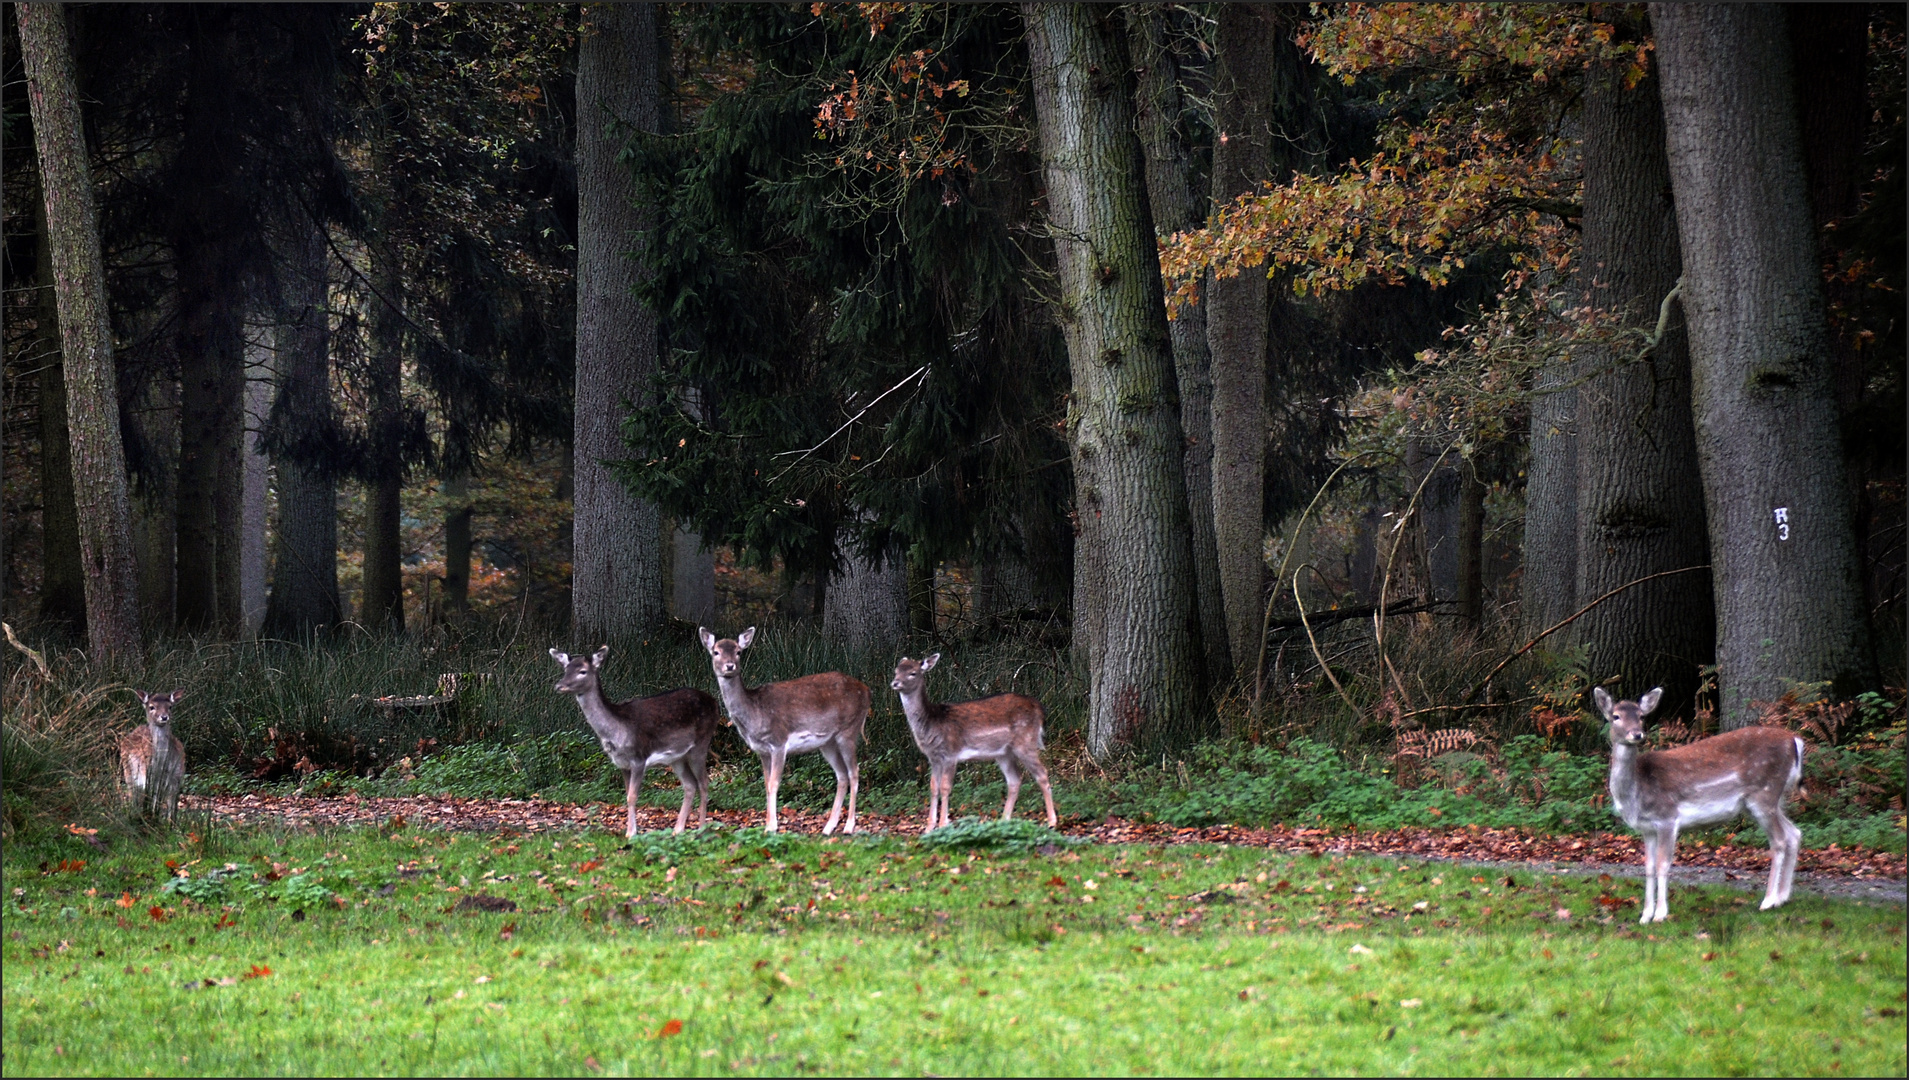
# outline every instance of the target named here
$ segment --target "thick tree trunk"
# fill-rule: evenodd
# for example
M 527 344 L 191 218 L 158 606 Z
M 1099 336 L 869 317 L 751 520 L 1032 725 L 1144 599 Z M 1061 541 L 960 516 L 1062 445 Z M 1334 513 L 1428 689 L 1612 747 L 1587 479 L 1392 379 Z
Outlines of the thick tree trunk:
M 1213 381 L 1205 302 L 1195 302 L 1185 306 L 1169 324 L 1186 448 L 1183 462 L 1199 616 L 1210 684 L 1223 687 L 1232 677 L 1233 665 L 1219 571 L 1214 511 Z M 1136 127 L 1145 157 L 1148 193 L 1157 232 L 1167 234 L 1200 226 L 1206 217 L 1207 203 L 1196 190 L 1196 165 L 1181 126 L 1183 105 L 1178 62 L 1169 45 L 1166 5 L 1136 5 L 1129 9 L 1128 34 L 1137 84 Z
M 441 621 L 453 621 L 468 612 L 470 573 L 471 569 L 473 508 L 469 500 L 468 474 L 460 470 L 444 480 L 442 490 L 445 502 L 444 521 L 445 572 L 443 577 L 439 616 Z
M 50 237 L 46 224 L 44 197 L 35 213 L 39 230 L 36 273 L 39 355 L 43 356 L 37 376 L 41 478 L 42 572 L 39 617 L 43 622 L 66 625 L 77 638 L 86 637 L 84 577 L 81 564 L 68 439 L 67 405 Z
M 64 9 L 60 3 L 15 5 L 40 168 L 62 344 L 63 373 L 69 407 L 68 441 L 85 592 L 88 638 L 94 660 L 138 661 L 142 650 L 130 524 L 131 516 L 99 232 Z
M 249 344 L 244 397 L 245 432 L 242 465 L 242 538 L 239 581 L 241 637 L 247 641 L 257 639 L 266 615 L 268 568 L 269 461 L 261 444 L 270 408 L 277 363 L 272 338 L 261 337 L 256 344 Z M 273 328 L 255 332 L 275 336 Z
M 295 641 L 328 632 L 344 620 L 337 578 L 336 480 L 319 469 L 302 466 L 288 457 L 277 460 L 278 516 L 264 634 Z M 278 422 L 284 426 L 282 442 L 295 445 L 321 438 L 331 424 L 331 401 L 327 256 L 325 240 L 319 226 L 301 221 L 289 245 L 282 285 L 287 311 L 277 331 L 277 349 L 280 356 Z
M 1578 541 L 1576 595 L 1588 602 L 1641 577 L 1707 563 L 1701 482 L 1690 405 L 1690 360 L 1681 312 L 1674 309 L 1665 337 L 1645 362 L 1608 370 L 1580 387 L 1577 447 Z M 1657 81 L 1651 78 L 1628 90 L 1614 73 L 1593 74 L 1585 103 L 1582 273 L 1590 279 L 1586 303 L 1621 316 L 1625 325 L 1650 331 L 1682 270 Z M 1634 698 L 1655 686 L 1665 687 L 1666 716 L 1686 710 L 1715 646 L 1710 575 L 1698 572 L 1654 580 L 1621 593 L 1587 612 L 1572 628 L 1574 639 L 1586 645 L 1594 679 L 1618 678 L 1618 696 Z M 1591 365 L 1611 368 L 1616 356 L 1591 357 Z
M 1212 382 L 1213 497 L 1218 571 L 1231 656 L 1243 665 L 1257 662 L 1264 601 L 1264 498 L 1267 406 L 1268 281 L 1264 270 L 1250 269 L 1232 278 L 1209 280 L 1207 310 Z M 1271 93 L 1281 23 L 1275 5 L 1228 3 L 1219 6 L 1214 96 L 1216 111 L 1211 194 L 1214 206 L 1223 206 L 1241 194 L 1257 191 L 1273 176 Z
M 1076 632 L 1098 620 L 1098 640 L 1093 641 L 1088 737 L 1089 751 L 1100 757 L 1122 742 L 1195 721 L 1206 696 L 1183 468 L 1184 450 L 1172 357 L 1139 141 L 1134 134 L 1133 87 L 1114 9 L 1061 3 L 1023 4 L 1049 213 L 1056 244 L 1061 319 L 1070 357 L 1072 396 L 1069 415 L 1084 540 L 1098 540 L 1079 562 L 1098 566 L 1102 616 L 1076 620 Z
M 912 634 L 931 638 L 936 632 L 938 599 L 936 591 L 937 567 L 934 562 L 910 556 L 907 562 L 908 625 Z
M 670 565 L 671 587 L 668 611 L 673 618 L 703 626 L 713 626 L 716 620 L 716 598 L 714 574 L 715 552 L 704 545 L 699 534 L 679 527 L 671 530 L 672 546 Z
M 646 632 L 664 616 L 664 552 L 660 513 L 614 480 L 603 463 L 626 456 L 619 432 L 629 404 L 645 401 L 657 363 L 658 341 L 656 317 L 634 294 L 640 267 L 630 248 L 644 246 L 654 229 L 654 210 L 641 204 L 629 169 L 615 161 L 625 130 L 657 132 L 661 121 L 661 68 L 656 4 L 593 5 L 593 29 L 580 43 L 577 80 L 579 225 L 578 238 L 572 604 L 573 626 L 580 641 Z
M 1689 327 L 1696 440 L 1704 483 L 1715 591 L 1721 715 L 1727 728 L 1753 721 L 1752 701 L 1776 699 L 1791 681 L 1831 683 L 1840 695 L 1874 687 L 1876 679 L 1853 536 L 1851 503 L 1841 444 L 1784 10 L 1776 5 L 1651 5 L 1660 61 L 1666 140 L 1684 268 L 1683 304 Z
M 1466 626 L 1476 630 L 1481 624 L 1484 611 L 1483 554 L 1485 484 L 1477 476 L 1475 462 L 1466 461 L 1461 464 L 1461 481 L 1456 538 L 1457 556 L 1455 591 L 1456 613 Z
M 169 633 L 175 625 L 176 521 L 175 505 L 179 448 L 178 384 L 164 377 L 150 380 L 126 416 L 134 427 L 138 443 L 144 448 L 144 461 L 132 478 L 133 538 L 138 577 L 142 624 L 149 639 Z
M 662 76 L 656 4 L 602 4 L 589 11 L 594 27 L 577 50 L 577 489 L 571 580 L 571 616 L 579 640 L 644 632 L 662 620 L 662 518 L 614 478 L 602 463 L 624 456 L 619 430 L 627 407 L 646 398 L 657 363 L 657 316 L 635 296 L 640 266 L 629 250 L 644 245 L 655 230 L 655 211 L 641 204 L 631 172 L 616 162 L 623 131 L 657 132 L 662 121 Z
M 402 566 L 401 497 L 403 480 L 402 437 L 404 420 L 402 390 L 403 350 L 403 276 L 400 250 L 395 238 L 385 235 L 372 245 L 371 283 L 374 293 L 370 323 L 371 350 L 367 395 L 373 462 L 366 488 L 366 516 L 359 623 L 371 630 L 403 631 L 405 624 Z
M 213 24 L 194 36 L 185 104 L 183 143 L 168 180 L 178 306 L 174 347 L 181 371 L 181 456 L 177 502 L 177 613 L 182 630 L 236 636 L 239 523 L 244 368 L 243 316 L 246 300 L 243 259 L 227 218 L 236 199 L 230 189 L 245 148 L 237 144 L 230 33 Z
M 830 582 L 826 590 L 822 626 L 825 636 L 854 650 L 900 649 L 909 631 L 908 575 L 905 557 L 900 550 L 891 550 L 878 566 L 854 552 L 847 530 L 838 530 L 837 542 L 848 568 Z
M 1560 359 L 1538 373 L 1531 410 L 1525 497 L 1526 508 L 1521 569 L 1521 618 L 1526 636 L 1536 636 L 1576 611 L 1577 485 L 1578 394 L 1576 388 L 1560 389 L 1575 377 L 1571 363 Z
M 1410 524 L 1419 599 L 1429 602 L 1453 602 L 1458 599 L 1462 542 L 1460 526 L 1463 483 L 1463 461 L 1458 451 L 1415 438 L 1407 451 L 1407 476 L 1419 499 Z

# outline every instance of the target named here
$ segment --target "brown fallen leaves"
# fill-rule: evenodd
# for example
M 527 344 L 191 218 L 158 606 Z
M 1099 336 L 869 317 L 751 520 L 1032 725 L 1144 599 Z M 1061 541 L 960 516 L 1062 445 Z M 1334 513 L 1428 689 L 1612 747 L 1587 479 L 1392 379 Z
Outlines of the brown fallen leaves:
M 1062 832 L 1107 843 L 1159 844 L 1218 843 L 1268 848 L 1295 854 L 1366 854 L 1480 861 L 1638 864 L 1642 859 L 1642 841 L 1630 834 L 1542 835 L 1521 830 L 1468 827 L 1371 830 L 1296 827 L 1287 825 L 1178 827 L 1110 817 L 1100 821 L 1063 821 Z M 293 826 L 376 826 L 400 816 L 417 827 L 525 834 L 593 828 L 622 831 L 624 807 L 607 803 L 580 805 L 537 799 L 489 799 L 442 796 L 355 799 L 254 793 L 242 796 L 186 796 L 181 806 L 210 812 L 219 819 L 242 823 L 274 821 Z M 1909 860 L 1899 853 L 1834 846 L 1799 853 L 1799 870 L 1865 879 L 1902 879 L 1909 875 Z M 1769 853 L 1765 847 L 1736 844 L 1711 844 L 1687 840 L 1679 845 L 1675 863 L 1752 874 L 1768 873 Z M 861 814 L 857 824 L 866 832 L 912 834 L 920 828 L 920 816 Z M 784 808 L 779 813 L 785 831 L 819 835 L 827 814 Z M 672 829 L 676 811 L 645 807 L 638 810 L 639 829 Z M 711 811 L 711 819 L 734 827 L 762 825 L 762 811 Z

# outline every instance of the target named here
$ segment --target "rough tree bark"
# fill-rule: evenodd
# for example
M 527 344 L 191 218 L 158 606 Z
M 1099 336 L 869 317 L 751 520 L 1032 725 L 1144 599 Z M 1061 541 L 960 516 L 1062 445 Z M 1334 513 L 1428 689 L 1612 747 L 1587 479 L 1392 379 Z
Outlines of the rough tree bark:
M 181 454 L 177 499 L 177 614 L 182 630 L 236 636 L 238 558 L 241 532 L 238 520 L 244 367 L 242 320 L 246 301 L 244 255 L 233 236 L 228 216 L 239 201 L 233 190 L 245 150 L 238 142 L 230 25 L 222 19 L 206 18 L 193 35 L 183 114 L 183 141 L 168 178 L 178 308 L 174 345 L 181 373 Z
M 297 642 L 329 631 L 344 621 L 336 569 L 337 533 L 335 480 L 321 469 L 305 467 L 286 455 L 277 460 L 278 513 L 270 590 L 263 634 Z M 322 438 L 331 425 L 327 249 L 321 226 L 301 220 L 288 241 L 281 282 L 286 312 L 276 332 L 280 360 L 277 414 L 282 442 L 295 445 Z
M 1784 9 L 1775 5 L 1651 5 L 1660 63 L 1667 148 L 1684 269 L 1683 304 L 1689 326 L 1695 430 L 1704 486 L 1715 594 L 1721 715 L 1727 728 L 1753 721 L 1751 702 L 1779 697 L 1790 681 L 1829 682 L 1840 695 L 1874 687 L 1876 679 L 1853 536 L 1852 507 L 1842 452 Z
M 1529 457 L 1526 479 L 1526 510 L 1521 568 L 1521 618 L 1526 636 L 1535 636 L 1576 611 L 1578 394 L 1576 388 L 1562 388 L 1571 382 L 1576 371 L 1567 359 L 1550 362 L 1537 376 L 1528 437 Z
M 267 545 L 269 462 L 261 442 L 269 413 L 277 364 L 275 327 L 254 329 L 259 339 L 248 343 L 245 391 L 243 396 L 245 428 L 242 467 L 242 541 L 239 584 L 241 637 L 246 640 L 257 639 L 266 615 L 268 563 Z
M 1690 360 L 1681 312 L 1674 308 L 1664 338 L 1646 361 L 1605 371 L 1579 388 L 1577 451 L 1578 540 L 1576 595 L 1591 600 L 1641 577 L 1707 563 L 1701 482 L 1690 408 Z M 1662 303 L 1682 271 L 1657 80 L 1651 78 L 1628 90 L 1615 72 L 1592 74 L 1584 105 L 1584 209 L 1581 264 L 1589 282 L 1585 301 L 1647 332 L 1655 328 Z M 1619 695 L 1634 698 L 1655 686 L 1665 687 L 1665 715 L 1686 711 L 1715 646 L 1710 576 L 1700 572 L 1661 578 L 1627 590 L 1590 610 L 1572 627 L 1574 639 L 1587 645 L 1593 679 L 1617 678 Z M 1608 354 L 1588 359 L 1594 369 L 1609 368 L 1617 358 Z
M 680 528 L 671 529 L 672 547 L 670 562 L 671 582 L 669 613 L 673 618 L 703 626 L 713 626 L 716 621 L 716 597 L 714 575 L 715 553 L 704 545 L 698 533 Z
M 1214 512 L 1213 381 L 1205 303 L 1198 300 L 1183 307 L 1169 324 L 1186 446 L 1184 468 L 1198 608 L 1210 685 L 1223 686 L 1232 678 L 1233 663 L 1220 581 Z M 1136 79 L 1136 127 L 1145 157 L 1148 193 L 1157 232 L 1165 234 L 1197 227 L 1204 221 L 1208 203 L 1196 192 L 1196 165 L 1180 124 L 1183 106 L 1178 63 L 1168 43 L 1167 5 L 1132 5 L 1128 17 L 1128 35 Z
M 454 620 L 468 611 L 469 588 L 473 539 L 472 533 L 473 507 L 469 499 L 469 475 L 460 469 L 444 479 L 442 490 L 444 501 L 445 565 L 439 615 L 440 622 Z
M 401 500 L 404 471 L 402 456 L 403 405 L 402 390 L 403 352 L 403 275 L 401 250 L 395 238 L 382 231 L 371 245 L 370 285 L 375 293 L 370 319 L 370 352 L 366 393 L 372 460 L 366 487 L 366 510 L 359 623 L 375 631 L 403 631 L 405 622 L 402 569 Z
M 597 640 L 647 631 L 664 618 L 664 554 L 660 512 L 631 493 L 612 477 L 602 462 L 624 456 L 619 427 L 629 404 L 643 401 L 657 363 L 658 341 L 656 317 L 633 293 L 640 271 L 640 251 L 654 228 L 654 210 L 641 205 L 630 170 L 615 161 L 625 131 L 657 132 L 661 121 L 662 70 L 656 4 L 594 5 L 588 10 L 591 29 L 580 42 L 576 89 L 578 126 L 577 165 L 579 195 L 573 517 L 572 622 L 578 640 Z
M 1266 378 L 1269 319 L 1268 279 L 1262 270 L 1250 269 L 1232 278 L 1209 280 L 1207 311 L 1211 357 L 1213 466 L 1212 481 L 1218 573 L 1223 598 L 1230 655 L 1243 664 L 1256 661 L 1263 615 L 1265 442 L 1267 437 Z M 1211 189 L 1213 205 L 1220 206 L 1259 188 L 1273 176 L 1271 89 L 1281 24 L 1275 5 L 1228 3 L 1219 6 L 1214 85 L 1216 127 Z
M 1102 757 L 1120 742 L 1194 720 L 1205 693 L 1183 467 L 1184 445 L 1141 149 L 1135 133 L 1130 70 L 1114 9 L 1062 3 L 1023 4 L 1048 208 L 1058 266 L 1059 311 L 1073 375 L 1069 419 L 1083 541 L 1093 545 L 1076 564 L 1099 564 L 1098 595 L 1075 599 L 1101 602 L 1102 614 L 1076 619 L 1076 632 L 1093 632 L 1088 735 L 1089 752 Z
M 899 549 L 890 551 L 878 566 L 856 553 L 847 529 L 837 531 L 837 544 L 847 568 L 826 587 L 822 624 L 823 635 L 854 650 L 873 650 L 899 647 L 909 631 L 908 576 L 905 557 Z
M 42 571 L 39 617 L 44 623 L 64 623 L 78 638 L 86 635 L 84 577 L 81 564 L 68 439 L 67 406 L 50 235 L 45 218 L 45 198 L 38 196 L 35 214 L 38 237 L 36 245 L 36 355 L 41 357 L 37 378 L 41 472 Z
M 64 5 L 47 3 L 15 5 L 40 168 L 62 344 L 64 382 L 70 407 L 68 438 L 86 601 L 88 638 L 94 660 L 138 661 L 141 651 L 137 585 L 131 539 L 131 520 L 102 253 Z

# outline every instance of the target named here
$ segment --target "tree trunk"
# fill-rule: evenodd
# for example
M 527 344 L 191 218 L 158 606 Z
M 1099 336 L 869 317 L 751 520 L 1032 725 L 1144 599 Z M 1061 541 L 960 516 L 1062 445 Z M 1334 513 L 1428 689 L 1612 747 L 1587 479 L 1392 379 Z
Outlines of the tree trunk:
M 1133 92 L 1121 36 L 1110 23 L 1114 9 L 1061 3 L 1023 4 L 1050 221 L 1055 232 L 1061 319 L 1073 374 L 1069 424 L 1077 466 L 1078 504 L 1085 539 L 1099 541 L 1081 562 L 1100 567 L 1099 639 L 1093 642 L 1088 734 L 1089 751 L 1101 757 L 1122 742 L 1194 721 L 1206 696 L 1183 467 L 1185 451 L 1141 148 L 1134 133 Z
M 112 342 L 97 219 L 64 9 L 60 3 L 15 5 L 41 174 L 62 344 L 63 374 L 70 409 L 68 439 L 85 592 L 88 638 L 94 660 L 139 661 L 141 644 L 128 493 Z
M 932 639 L 937 627 L 937 567 L 934 562 L 911 556 L 907 560 L 908 581 L 907 586 L 909 629 L 914 635 Z
M 1724 6 L 1655 4 L 1650 8 L 1660 57 L 1667 147 L 1684 268 L 1683 304 L 1689 327 L 1696 439 L 1703 479 L 1715 588 L 1720 710 L 1726 728 L 1754 721 L 1752 701 L 1777 699 L 1791 682 L 1829 682 L 1840 696 L 1872 688 L 1876 679 L 1852 530 L 1852 506 L 1842 451 L 1784 11 L 1775 5 Z
M 1708 562 L 1702 518 L 1702 488 L 1690 408 L 1690 359 L 1682 318 L 1675 318 L 1648 360 L 1600 374 L 1580 388 L 1577 448 L 1578 542 L 1576 595 L 1587 602 L 1639 578 Z M 1656 325 L 1661 304 L 1678 280 L 1681 267 L 1657 81 L 1651 78 L 1629 90 L 1615 73 L 1593 73 L 1585 102 L 1582 273 L 1590 278 L 1586 304 L 1621 315 L 1626 325 L 1649 331 Z M 1616 595 L 1583 615 L 1572 628 L 1574 640 L 1588 645 L 1593 679 L 1617 678 L 1619 696 L 1634 698 L 1655 686 L 1665 687 L 1665 716 L 1686 711 L 1715 646 L 1710 575 L 1699 572 L 1657 579 Z M 1610 367 L 1616 356 L 1591 357 L 1590 365 Z
M 1183 460 L 1199 616 L 1210 685 L 1223 686 L 1232 678 L 1233 664 L 1220 579 L 1214 517 L 1213 374 L 1205 303 L 1195 302 L 1184 306 L 1169 324 L 1186 448 Z M 1180 123 L 1183 107 L 1178 62 L 1169 45 L 1166 5 L 1135 6 L 1129 9 L 1128 33 L 1137 82 L 1136 127 L 1145 157 L 1149 198 L 1157 233 L 1166 234 L 1198 227 L 1204 221 L 1207 204 L 1196 192 L 1196 164 Z
M 593 29 L 580 43 L 577 80 L 579 224 L 578 239 L 572 602 L 573 625 L 579 641 L 643 633 L 663 620 L 664 609 L 663 540 L 659 510 L 635 497 L 611 476 L 603 462 L 627 456 L 618 432 L 628 406 L 648 399 L 650 378 L 657 368 L 658 339 L 656 317 L 635 295 L 640 265 L 629 249 L 646 244 L 655 226 L 655 210 L 640 203 L 631 171 L 615 160 L 626 131 L 657 132 L 661 121 L 661 68 L 656 4 L 596 5 L 590 9 Z
M 672 530 L 671 574 L 670 615 L 676 619 L 702 626 L 713 626 L 716 620 L 716 596 L 714 574 L 715 552 L 704 545 L 699 534 L 679 527 Z
M 211 24 L 193 37 L 183 114 L 184 139 L 168 179 L 178 306 L 174 347 L 181 371 L 181 456 L 177 502 L 177 613 L 182 630 L 236 636 L 239 523 L 244 370 L 243 315 L 246 302 L 243 257 L 227 216 L 237 198 L 231 191 L 238 162 L 248 151 L 237 143 L 230 32 Z
M 822 626 L 825 636 L 851 649 L 869 651 L 900 648 L 909 631 L 908 575 L 906 561 L 901 551 L 891 550 L 878 566 L 853 551 L 847 529 L 837 531 L 838 548 L 842 551 L 848 569 L 830 582 L 826 590 Z
M 459 471 L 444 480 L 442 490 L 445 502 L 444 521 L 445 572 L 443 577 L 439 621 L 455 621 L 468 611 L 470 573 L 473 542 L 472 529 L 473 509 L 468 492 L 468 473 Z
M 1447 450 L 1426 440 L 1414 439 L 1408 448 L 1407 476 L 1419 498 L 1410 525 L 1410 540 L 1415 547 L 1419 599 L 1426 602 L 1452 602 L 1458 599 L 1462 540 L 1460 530 L 1463 461 L 1456 449 Z
M 1483 561 L 1484 509 L 1485 486 L 1476 475 L 1476 462 L 1466 461 L 1461 463 L 1460 476 L 1461 485 L 1456 536 L 1457 556 L 1455 595 L 1458 617 L 1470 628 L 1476 631 L 1481 625 L 1484 609 Z
M 277 363 L 273 343 L 262 337 L 257 344 L 247 343 L 248 360 L 244 396 L 245 435 L 242 462 L 242 538 L 239 581 L 241 639 L 256 641 L 265 619 L 268 566 L 269 462 L 261 443 L 270 408 Z
M 126 418 L 136 434 L 128 439 L 129 446 L 135 437 L 143 448 L 144 462 L 132 477 L 133 533 L 142 624 L 149 638 L 169 633 L 175 625 L 176 519 L 175 507 L 179 445 L 178 383 L 163 377 L 148 381 L 141 396 L 133 402 Z
M 283 456 L 277 462 L 278 520 L 264 634 L 297 642 L 329 631 L 344 620 L 337 578 L 336 484 L 332 476 Z M 321 439 L 331 426 L 331 402 L 327 250 L 321 227 L 301 220 L 291 241 L 282 284 L 287 311 L 276 333 L 280 360 L 278 422 L 284 426 L 280 441 L 291 446 Z
M 1521 618 L 1526 636 L 1536 636 L 1576 611 L 1577 505 L 1577 424 L 1578 394 L 1575 388 L 1559 389 L 1574 378 L 1575 371 L 1567 359 L 1548 364 L 1537 376 L 1531 411 L 1525 496 L 1526 508 L 1521 573 Z
M 360 624 L 374 631 L 403 631 L 405 624 L 402 566 L 401 499 L 403 479 L 402 441 L 404 420 L 402 390 L 403 356 L 403 276 L 400 250 L 396 239 L 386 234 L 371 245 L 371 284 L 376 296 L 371 300 L 369 376 L 366 395 L 371 433 L 372 468 L 366 491 L 366 511 Z
M 65 625 L 77 639 L 86 637 L 84 576 L 81 563 L 68 439 L 67 406 L 50 236 L 42 196 L 35 214 L 39 235 L 36 247 L 36 311 L 38 354 L 44 356 L 37 375 L 41 463 L 42 572 L 39 617 L 42 622 Z
M 1264 601 L 1264 493 L 1267 428 L 1266 377 L 1269 322 L 1267 277 L 1263 270 L 1249 269 L 1233 278 L 1210 280 L 1207 304 L 1212 383 L 1213 497 L 1218 568 L 1231 656 L 1241 665 L 1257 662 Z M 1273 176 L 1271 94 L 1280 24 L 1275 6 L 1228 2 L 1219 7 L 1214 96 L 1216 127 L 1211 191 L 1214 207 L 1223 206 L 1242 194 L 1258 191 Z

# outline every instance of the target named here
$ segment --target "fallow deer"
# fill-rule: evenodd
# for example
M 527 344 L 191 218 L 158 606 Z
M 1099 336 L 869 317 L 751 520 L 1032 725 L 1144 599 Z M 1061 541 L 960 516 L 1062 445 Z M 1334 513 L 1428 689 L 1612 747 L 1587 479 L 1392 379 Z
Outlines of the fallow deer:
M 1668 873 L 1681 827 L 1726 821 L 1747 810 L 1769 836 L 1773 862 L 1761 910 L 1779 906 L 1790 898 L 1801 833 L 1783 812 L 1783 804 L 1800 781 L 1805 749 L 1802 739 L 1787 731 L 1770 727 L 1746 727 L 1675 748 L 1651 752 L 1637 750 L 1644 739 L 1643 720 L 1661 701 L 1662 688 L 1653 689 L 1637 701 L 1614 701 L 1602 687 L 1594 689 L 1594 701 L 1609 725 L 1612 758 L 1609 787 L 1614 812 L 1643 837 L 1645 848 L 1645 891 L 1640 922 L 1661 922 L 1667 918 Z
M 637 835 L 637 802 L 647 768 L 668 765 L 682 782 L 683 800 L 673 832 L 684 833 L 693 801 L 698 803 L 698 826 L 707 822 L 708 780 L 707 759 L 719 716 L 715 699 L 699 689 L 685 688 L 611 704 L 601 690 L 600 670 L 611 649 L 605 644 L 592 656 L 572 656 L 553 648 L 549 653 L 565 670 L 553 690 L 575 696 L 585 719 L 615 767 L 624 774 L 626 797 L 626 838 Z
M 1043 745 L 1044 708 L 1037 700 L 1021 694 L 1005 693 L 966 702 L 943 704 L 930 701 L 925 693 L 925 676 L 940 660 L 937 652 L 918 662 L 904 656 L 896 666 L 890 688 L 898 691 L 915 741 L 931 765 L 931 799 L 925 833 L 950 823 L 949 803 L 954 774 L 961 761 L 993 760 L 1002 771 L 1008 789 L 1001 820 L 1011 820 L 1024 771 L 1033 776 L 1044 797 L 1048 827 L 1058 826 L 1051 784 L 1040 755 Z
M 172 710 L 183 697 L 185 691 L 177 689 L 169 693 L 150 693 L 134 690 L 144 707 L 146 723 L 122 736 L 118 744 L 121 758 L 123 786 L 129 799 L 141 812 L 149 812 L 170 822 L 175 817 L 187 764 L 183 747 L 171 730 Z
M 699 638 L 710 658 L 728 717 L 740 735 L 762 761 L 766 794 L 766 832 L 778 830 L 777 795 L 787 756 L 818 751 L 837 776 L 837 791 L 823 834 L 832 834 L 840 818 L 846 789 L 848 811 L 844 833 L 854 833 L 859 782 L 857 749 L 871 705 L 871 691 L 865 683 L 839 672 L 820 673 L 752 688 L 745 686 L 740 675 L 740 655 L 753 641 L 756 630 L 751 626 L 735 639 L 717 639 L 707 629 L 698 627 Z

